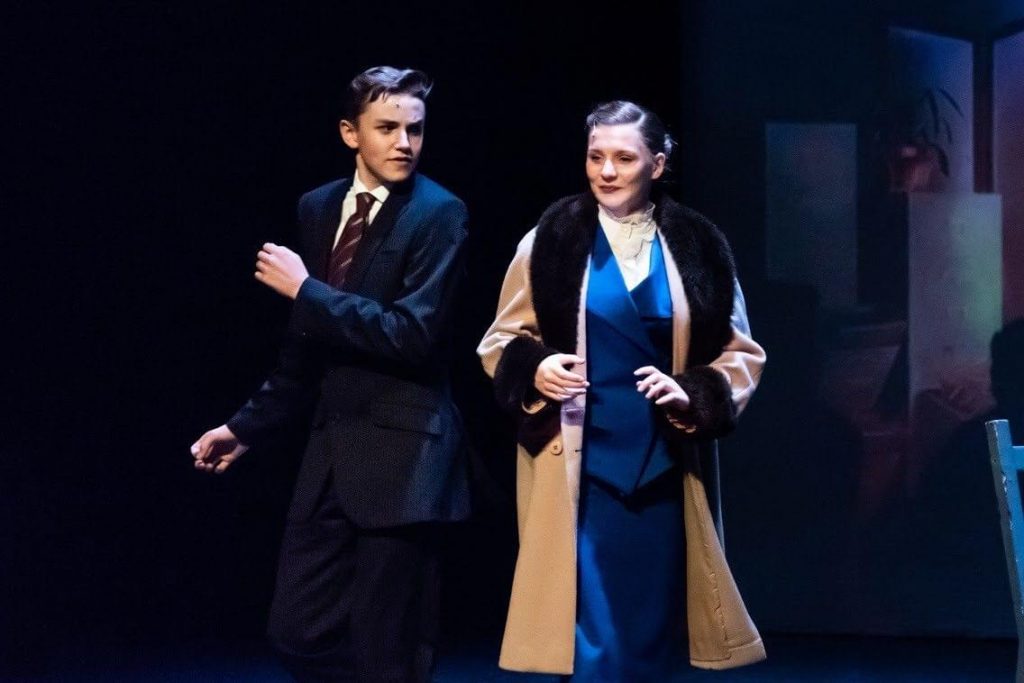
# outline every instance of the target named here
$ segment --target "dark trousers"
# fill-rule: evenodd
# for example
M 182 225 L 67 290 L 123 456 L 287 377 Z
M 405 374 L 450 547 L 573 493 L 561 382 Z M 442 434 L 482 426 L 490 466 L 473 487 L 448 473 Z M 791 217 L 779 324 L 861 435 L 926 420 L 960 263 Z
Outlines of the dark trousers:
M 328 482 L 311 516 L 299 519 L 289 517 L 282 542 L 276 586 L 268 627 L 268 636 L 292 675 L 300 682 L 421 683 L 430 680 L 437 634 L 439 591 L 439 534 L 435 524 L 418 524 L 386 529 L 359 529 L 344 515 Z

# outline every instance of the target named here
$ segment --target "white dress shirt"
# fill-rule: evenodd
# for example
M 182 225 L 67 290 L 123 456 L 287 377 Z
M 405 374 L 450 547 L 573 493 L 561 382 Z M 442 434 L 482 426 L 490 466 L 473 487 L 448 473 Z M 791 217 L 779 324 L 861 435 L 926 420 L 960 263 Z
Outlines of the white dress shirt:
M 354 173 L 352 185 L 343 201 L 340 221 L 337 229 L 332 247 L 337 245 L 348 219 L 355 213 L 357 207 L 356 198 L 359 193 L 370 192 L 376 200 L 371 205 L 366 225 L 370 226 L 384 202 L 389 197 L 389 189 L 382 184 L 373 190 L 368 190 L 360 178 L 358 170 Z

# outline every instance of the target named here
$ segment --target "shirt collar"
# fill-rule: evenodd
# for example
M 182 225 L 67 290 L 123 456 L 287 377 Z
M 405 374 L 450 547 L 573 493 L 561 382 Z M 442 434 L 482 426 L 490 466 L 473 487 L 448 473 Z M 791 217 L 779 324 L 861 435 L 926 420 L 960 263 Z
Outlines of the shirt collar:
M 360 178 L 358 168 L 354 175 L 352 190 L 355 195 L 365 192 L 372 194 L 377 202 L 382 205 L 387 199 L 390 193 L 389 189 L 385 185 L 380 185 L 376 188 L 372 190 L 367 189 L 367 188 Z

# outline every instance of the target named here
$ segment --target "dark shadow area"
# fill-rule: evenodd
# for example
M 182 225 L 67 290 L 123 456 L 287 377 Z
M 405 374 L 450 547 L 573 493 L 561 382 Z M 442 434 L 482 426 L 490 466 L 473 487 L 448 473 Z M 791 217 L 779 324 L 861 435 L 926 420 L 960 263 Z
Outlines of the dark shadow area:
M 888 83 L 887 27 L 902 26 L 967 40 L 979 54 L 1024 15 L 1024 2 L 740 0 L 736 2 L 632 2 L 633 25 L 581 3 L 361 5 L 346 3 L 224 5 L 207 3 L 9 3 L 0 12 L 3 112 L 0 245 L 8 260 L 0 272 L 10 326 L 0 408 L 5 416 L 0 444 L 0 674 L 19 680 L 120 680 L 102 668 L 115 656 L 146 672 L 148 652 L 166 680 L 279 680 L 261 642 L 274 577 L 277 548 L 304 435 L 288 434 L 250 453 L 224 478 L 204 478 L 193 471 L 188 444 L 231 414 L 272 367 L 288 305 L 251 278 L 256 251 L 264 241 L 293 244 L 295 201 L 303 191 L 350 172 L 352 160 L 336 136 L 340 89 L 354 73 L 378 62 L 422 68 L 434 78 L 421 170 L 466 200 L 471 216 L 470 258 L 456 331 L 456 393 L 475 448 L 472 464 L 476 516 L 449 533 L 444 608 L 446 662 L 438 681 L 503 680 L 489 667 L 501 635 L 516 549 L 512 431 L 493 401 L 473 349 L 492 318 L 502 277 L 518 241 L 552 200 L 583 189 L 583 118 L 594 102 L 632 98 L 660 113 L 680 142 L 671 192 L 719 223 L 733 246 L 755 337 L 768 351 L 767 373 L 736 434 L 723 444 L 723 489 L 728 555 L 753 617 L 764 633 L 1011 636 L 1013 632 L 981 423 L 1007 416 L 1021 441 L 1019 322 L 1006 327 L 1007 353 L 992 366 L 997 410 L 961 410 L 963 393 L 939 393 L 942 402 L 913 403 L 906 300 L 915 273 L 907 248 L 906 196 L 890 196 L 871 133 Z M 856 124 L 856 304 L 837 311 L 813 285 L 769 273 L 765 127 L 768 122 Z M 875 680 L 1001 680 L 1012 668 L 1013 648 L 1004 641 L 795 640 L 769 639 L 770 664 L 736 673 L 735 680 L 827 680 L 859 676 Z M 975 171 L 969 191 L 993 192 L 991 125 L 977 106 Z M 931 408 L 932 440 L 921 449 L 910 423 Z

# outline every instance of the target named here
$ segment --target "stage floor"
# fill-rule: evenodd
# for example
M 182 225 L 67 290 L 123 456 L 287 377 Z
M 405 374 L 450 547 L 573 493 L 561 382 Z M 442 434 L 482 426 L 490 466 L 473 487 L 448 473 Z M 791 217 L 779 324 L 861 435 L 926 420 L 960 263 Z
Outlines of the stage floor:
M 766 639 L 770 659 L 764 663 L 734 671 L 718 672 L 691 671 L 679 677 L 679 681 L 792 683 L 803 681 L 819 683 L 956 682 L 983 683 L 1012 681 L 1017 642 L 1008 640 L 985 641 L 977 640 L 775 636 Z M 144 682 L 149 683 L 217 683 L 221 682 L 282 683 L 290 680 L 263 645 L 253 644 L 222 647 L 189 645 L 119 649 L 107 647 L 49 658 L 25 671 L 2 677 L 2 681 L 92 683 Z M 501 672 L 496 666 L 496 643 L 457 647 L 443 654 L 435 678 L 436 683 L 553 683 L 557 678 Z

